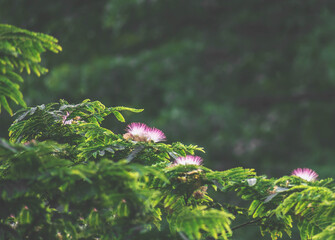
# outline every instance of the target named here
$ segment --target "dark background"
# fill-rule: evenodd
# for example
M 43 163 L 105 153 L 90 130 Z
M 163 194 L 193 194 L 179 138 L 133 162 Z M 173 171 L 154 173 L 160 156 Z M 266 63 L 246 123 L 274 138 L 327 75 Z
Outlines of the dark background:
M 169 142 L 180 141 L 205 147 L 205 165 L 218 170 L 239 166 L 255 168 L 259 175 L 265 174 L 269 177 L 278 177 L 289 174 L 297 167 L 313 168 L 322 178 L 334 177 L 335 133 L 335 1 L 296 1 L 188 0 L 8 0 L 0 0 L 0 21 L 30 30 L 49 34 L 59 39 L 63 51 L 57 55 L 50 53 L 43 54 L 43 65 L 50 69 L 49 73 L 41 77 L 23 75 L 26 81 L 22 87 L 28 106 L 56 101 L 61 98 L 73 103 L 77 103 L 87 98 L 99 100 L 107 106 L 121 105 L 146 109 L 142 114 L 130 114 L 126 116 L 127 123 L 122 124 L 111 118 L 103 125 L 118 133 L 122 133 L 129 122 L 140 121 L 164 130 Z M 7 113 L 1 113 L 0 137 L 8 137 L 7 130 L 12 120 Z M 248 239 L 244 236 L 236 239 Z

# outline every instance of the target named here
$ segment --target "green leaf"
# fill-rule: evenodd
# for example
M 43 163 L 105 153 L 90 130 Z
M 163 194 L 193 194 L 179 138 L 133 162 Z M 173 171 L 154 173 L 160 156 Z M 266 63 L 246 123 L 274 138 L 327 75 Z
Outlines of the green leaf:
M 10 108 L 6 99 L 4 96 L 0 96 L 0 114 L 1 112 L 1 104 L 7 112 L 12 116 L 13 114 L 12 109 Z
M 30 211 L 27 207 L 26 207 L 22 209 L 19 216 L 18 220 L 20 224 L 27 224 L 31 223 L 32 219 L 32 217 Z
M 114 107 L 108 108 L 112 111 L 128 111 L 136 113 L 139 113 L 145 110 L 143 109 L 138 109 L 126 107 L 120 106 L 116 107 Z
M 125 122 L 125 120 L 122 114 L 121 113 L 117 111 L 114 111 L 112 112 L 117 119 L 117 120 L 121 122 Z

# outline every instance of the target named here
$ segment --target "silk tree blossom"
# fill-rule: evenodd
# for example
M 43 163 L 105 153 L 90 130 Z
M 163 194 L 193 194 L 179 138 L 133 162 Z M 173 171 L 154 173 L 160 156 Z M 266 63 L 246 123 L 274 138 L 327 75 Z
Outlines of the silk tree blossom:
M 172 165 L 172 166 L 183 165 L 201 165 L 203 161 L 201 157 L 198 156 L 188 155 L 184 157 L 178 157 Z
M 307 168 L 298 168 L 294 170 L 291 175 L 297 176 L 307 181 L 312 182 L 310 181 L 315 181 L 318 176 L 318 174 L 316 172 L 311 169 Z
M 140 123 L 132 123 L 128 125 L 126 131 L 127 129 L 127 133 L 132 135 L 132 137 L 139 136 L 137 137 L 142 137 L 146 138 L 147 136 L 147 130 L 148 126 L 146 124 Z
M 63 125 L 73 124 L 71 123 L 73 123 L 73 119 L 67 120 L 66 121 L 67 117 L 71 114 L 68 112 L 66 112 L 66 115 L 62 116 L 62 121 Z
M 67 125 L 75 123 L 79 123 L 77 122 L 82 118 L 79 116 L 77 116 L 72 119 L 68 120 L 66 119 L 69 117 L 70 113 L 68 112 L 66 112 L 66 115 L 62 116 L 62 123 L 63 125 Z
M 149 127 L 145 124 L 141 123 L 132 123 L 128 125 L 126 129 L 128 131 L 122 136 L 127 140 L 133 140 L 139 142 L 151 142 L 149 141 L 158 142 L 167 140 L 165 135 L 162 131 L 158 129 L 153 127 Z

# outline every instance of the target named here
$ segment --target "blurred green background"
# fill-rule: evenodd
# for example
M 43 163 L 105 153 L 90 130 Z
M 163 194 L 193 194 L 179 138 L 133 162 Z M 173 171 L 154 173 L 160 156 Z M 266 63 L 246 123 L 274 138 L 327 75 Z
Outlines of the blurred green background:
M 43 54 L 44 64 L 50 70 L 48 74 L 39 78 L 35 76 L 24 76 L 26 81 L 22 87 L 28 106 L 56 101 L 62 98 L 74 103 L 84 99 L 99 100 L 108 106 L 122 105 L 146 109 L 140 114 L 127 116 L 127 121 L 141 121 L 162 129 L 170 141 L 180 141 L 204 146 L 207 154 L 203 155 L 208 166 L 218 169 L 225 169 L 235 166 L 254 167 L 259 174 L 277 177 L 290 173 L 295 167 L 307 167 L 315 169 L 323 178 L 333 176 L 335 152 L 335 40 L 335 1 L 283 1 L 165 0 L 57 0 L 0 0 L 0 22 L 52 35 L 59 39 L 64 51 L 57 55 L 50 53 Z M 1 113 L 1 136 L 6 138 L 11 120 L 7 113 Z M 121 133 L 127 124 L 120 124 L 113 120 L 107 120 L 105 126 Z
M 123 124 L 109 118 L 103 126 L 121 134 L 129 121 L 140 121 L 164 130 L 169 142 L 180 141 L 205 147 L 206 153 L 203 157 L 207 166 L 220 170 L 238 166 L 255 168 L 258 174 L 265 174 L 269 177 L 278 177 L 289 174 L 294 168 L 301 167 L 313 168 L 322 178 L 334 177 L 335 161 L 335 34 L 335 2 L 311 0 L 272 1 L 260 0 L 247 1 L 237 0 L 78 0 L 0 0 L 0 21 L 30 30 L 49 34 L 59 39 L 64 51 L 58 54 L 47 53 L 43 55 L 43 63 L 51 72 L 41 77 L 23 75 L 26 83 L 22 86 L 26 102 L 29 106 L 56 101 L 61 98 L 76 103 L 88 98 L 101 101 L 108 106 L 120 105 L 145 109 L 144 113 L 127 115 L 128 122 Z M 7 137 L 7 130 L 12 120 L 7 113 L 1 113 L 0 137 Z

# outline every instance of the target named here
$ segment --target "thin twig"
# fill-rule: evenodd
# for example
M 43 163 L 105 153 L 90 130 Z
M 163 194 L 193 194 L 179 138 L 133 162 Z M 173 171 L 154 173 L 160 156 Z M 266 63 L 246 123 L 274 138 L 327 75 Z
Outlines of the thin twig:
M 242 224 L 235 227 L 231 228 L 231 230 L 235 230 L 239 228 L 243 227 L 250 224 L 256 223 L 260 221 L 266 217 L 263 217 L 256 220 L 253 220 Z

